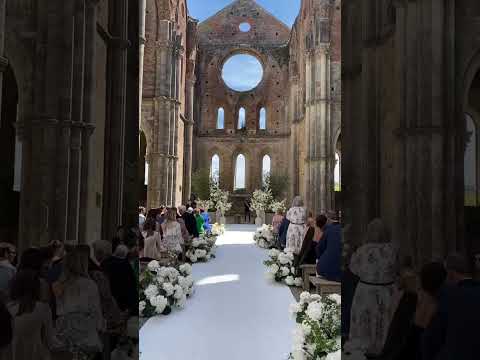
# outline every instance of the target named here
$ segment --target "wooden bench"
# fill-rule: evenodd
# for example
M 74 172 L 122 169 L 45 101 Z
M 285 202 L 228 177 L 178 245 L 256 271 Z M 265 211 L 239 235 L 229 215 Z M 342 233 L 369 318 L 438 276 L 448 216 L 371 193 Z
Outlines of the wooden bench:
M 306 291 L 310 291 L 310 276 L 315 276 L 316 274 L 316 265 L 314 264 L 305 264 L 300 266 L 301 271 L 302 273 L 303 285 L 303 289 Z
M 309 278 L 311 285 L 312 283 L 316 290 L 316 294 L 322 295 L 337 294 L 341 295 L 341 283 L 339 282 L 329 281 L 321 277 L 317 276 L 310 276 Z

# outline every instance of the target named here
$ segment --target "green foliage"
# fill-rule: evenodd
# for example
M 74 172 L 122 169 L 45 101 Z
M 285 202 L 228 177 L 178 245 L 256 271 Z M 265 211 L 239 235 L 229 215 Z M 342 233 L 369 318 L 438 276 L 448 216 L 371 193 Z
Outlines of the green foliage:
M 198 170 L 192 174 L 192 192 L 200 199 L 210 199 L 210 172 L 208 168 L 203 168 Z
M 285 174 L 275 173 L 270 173 L 266 178 L 265 182 L 264 189 L 270 189 L 273 198 L 278 199 L 285 198 L 289 188 L 290 182 L 289 176 Z

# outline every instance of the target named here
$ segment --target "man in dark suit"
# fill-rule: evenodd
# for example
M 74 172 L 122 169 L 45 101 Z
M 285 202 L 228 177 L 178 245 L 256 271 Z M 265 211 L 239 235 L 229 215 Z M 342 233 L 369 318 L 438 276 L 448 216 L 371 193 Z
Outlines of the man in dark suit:
M 472 360 L 480 358 L 478 347 L 480 318 L 480 283 L 472 279 L 472 271 L 470 262 L 464 255 L 455 254 L 448 257 L 445 263 L 447 271 L 447 283 L 440 297 L 438 311 L 425 331 L 422 341 L 422 360 Z
M 332 281 L 341 281 L 341 268 L 342 246 L 342 230 L 338 215 L 335 211 L 328 211 L 327 214 L 328 223 L 325 227 L 324 233 L 316 248 L 317 262 L 317 274 L 326 279 Z

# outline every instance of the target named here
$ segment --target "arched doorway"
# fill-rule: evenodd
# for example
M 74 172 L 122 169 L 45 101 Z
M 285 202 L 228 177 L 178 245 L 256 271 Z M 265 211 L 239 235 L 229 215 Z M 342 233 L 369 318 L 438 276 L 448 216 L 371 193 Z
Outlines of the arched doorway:
M 19 205 L 21 186 L 21 146 L 16 134 L 15 124 L 17 120 L 18 90 L 16 79 L 12 69 L 8 67 L 4 74 L 3 83 L 1 105 L 0 128 L 0 168 L 0 241 L 4 241 L 11 242 L 16 244 L 18 239 L 19 221 Z

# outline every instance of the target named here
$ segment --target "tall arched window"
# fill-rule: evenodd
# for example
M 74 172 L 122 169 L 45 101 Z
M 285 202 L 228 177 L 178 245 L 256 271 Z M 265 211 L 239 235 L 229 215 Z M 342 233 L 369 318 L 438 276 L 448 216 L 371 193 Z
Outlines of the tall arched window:
M 247 188 L 246 187 L 246 160 L 244 155 L 243 154 L 239 154 L 236 159 L 235 166 L 235 167 L 234 190 L 238 190 Z
M 241 129 L 245 129 L 246 127 L 246 112 L 244 108 L 243 107 L 239 109 L 238 118 L 238 127 L 236 127 L 240 130 Z
M 145 170 L 144 177 L 145 175 L 144 185 L 147 185 L 148 187 L 148 182 L 149 170 L 149 166 L 148 162 L 145 162 Z
M 218 110 L 217 117 L 216 129 L 224 129 L 224 110 L 221 106 Z
M 477 128 L 475 122 L 469 114 L 466 114 L 465 118 L 466 124 L 466 132 L 464 162 L 464 176 L 465 198 L 465 206 L 479 206 L 478 185 L 477 150 L 478 143 L 477 134 Z
M 220 159 L 218 155 L 216 154 L 212 156 L 211 163 L 211 168 L 210 175 L 213 181 L 217 183 L 219 182 L 220 174 Z
M 335 158 L 334 177 L 334 190 L 337 191 L 341 191 L 341 160 L 340 156 L 338 152 L 336 152 L 335 154 Z
M 265 108 L 261 108 L 259 116 L 259 129 L 262 130 L 266 130 L 267 126 L 266 115 L 266 110 Z
M 270 175 L 271 171 L 271 159 L 269 155 L 265 155 L 263 158 L 262 163 L 262 184 L 265 185 L 266 183 L 267 177 Z

